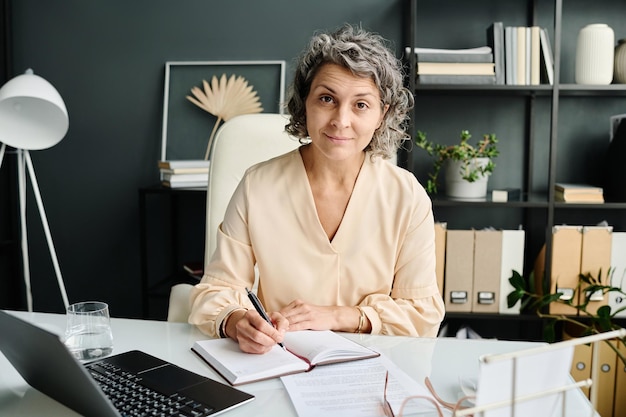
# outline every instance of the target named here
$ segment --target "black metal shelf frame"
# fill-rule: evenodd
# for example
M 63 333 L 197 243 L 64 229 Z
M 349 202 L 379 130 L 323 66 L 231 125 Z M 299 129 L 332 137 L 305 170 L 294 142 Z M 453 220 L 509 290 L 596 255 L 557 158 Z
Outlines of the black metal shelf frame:
M 626 84 L 597 85 L 561 84 L 560 76 L 561 70 L 563 0 L 553 0 L 554 83 L 530 86 L 503 85 L 420 85 L 416 79 L 416 68 L 417 64 L 415 54 L 409 54 L 405 59 L 408 73 L 406 83 L 417 99 L 421 96 L 444 96 L 457 97 L 462 96 L 517 97 L 525 101 L 524 127 L 526 132 L 522 197 L 519 201 L 495 202 L 489 200 L 473 201 L 454 200 L 439 196 L 432 196 L 434 209 L 453 207 L 478 209 L 500 207 L 504 209 L 520 208 L 526 211 L 542 211 L 546 217 L 545 231 L 546 255 L 545 263 L 551 265 L 552 231 L 555 224 L 555 212 L 604 212 L 626 210 L 626 202 L 609 202 L 601 204 L 578 204 L 559 202 L 555 200 L 554 186 L 556 182 L 559 135 L 559 106 L 561 98 L 594 97 L 618 97 L 626 96 Z M 528 189 L 534 184 L 533 177 L 535 170 L 533 159 L 536 139 L 534 130 L 533 109 L 537 98 L 550 99 L 549 145 L 548 149 L 547 188 L 544 192 Z M 408 0 L 405 18 L 405 44 L 411 52 L 418 44 L 417 33 L 419 0 Z M 537 24 L 538 0 L 528 0 L 527 21 L 529 25 Z M 471 318 L 493 320 L 497 315 L 469 313 L 465 315 L 456 313 L 448 315 L 453 319 Z M 399 162 L 410 171 L 414 171 L 411 150 L 405 150 L 400 153 Z M 413 114 L 410 124 L 410 136 L 415 137 L 415 122 L 417 115 Z M 551 280 L 548 267 L 544 279 Z M 523 316 L 513 316 L 519 319 Z

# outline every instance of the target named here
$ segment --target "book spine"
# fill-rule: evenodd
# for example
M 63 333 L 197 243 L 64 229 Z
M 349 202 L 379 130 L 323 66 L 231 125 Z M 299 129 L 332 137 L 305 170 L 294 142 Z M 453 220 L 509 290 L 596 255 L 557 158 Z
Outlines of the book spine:
M 531 85 L 531 27 L 525 27 L 524 30 L 526 39 L 525 42 L 525 85 Z
M 503 22 L 494 22 L 488 30 L 488 40 L 493 51 L 494 61 L 495 66 L 496 84 L 502 85 L 505 84 L 505 44 Z
M 448 63 L 493 63 L 493 54 L 482 54 L 460 53 L 418 53 L 416 56 L 417 62 L 425 62 Z
M 530 28 L 530 85 L 540 85 L 540 29 L 537 25 Z
M 459 75 L 495 75 L 494 63 L 429 63 L 431 62 L 423 63 L 419 63 L 418 61 L 417 68 L 418 75 L 425 74 Z
M 544 28 L 540 28 L 540 42 L 543 61 L 546 80 L 548 84 L 553 85 L 554 83 L 554 62 L 551 45 L 549 40 L 547 30 Z
M 426 85 L 451 84 L 457 85 L 461 84 L 484 85 L 492 85 L 496 84 L 496 75 L 437 75 L 423 74 L 418 76 L 418 84 Z
M 513 60 L 513 27 L 508 26 L 505 29 L 505 84 L 510 85 L 514 85 L 513 69 L 514 65 Z
M 516 27 L 517 39 L 516 37 L 517 42 L 516 59 L 516 85 L 525 85 L 526 81 L 526 32 L 525 27 Z

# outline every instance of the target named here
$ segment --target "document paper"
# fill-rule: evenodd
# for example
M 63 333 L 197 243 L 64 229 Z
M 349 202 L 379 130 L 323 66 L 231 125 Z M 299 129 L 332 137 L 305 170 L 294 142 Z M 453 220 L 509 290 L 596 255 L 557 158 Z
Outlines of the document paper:
M 389 370 L 389 381 L 387 391 L 387 398 L 397 416 L 404 400 L 413 395 L 431 396 L 423 384 L 418 383 L 412 379 L 385 356 L 319 367 L 315 367 L 311 372 L 285 376 L 281 378 L 299 417 L 385 417 L 383 409 L 385 377 Z M 408 401 L 403 411 L 403 415 L 422 414 L 432 415 L 435 406 L 423 399 Z

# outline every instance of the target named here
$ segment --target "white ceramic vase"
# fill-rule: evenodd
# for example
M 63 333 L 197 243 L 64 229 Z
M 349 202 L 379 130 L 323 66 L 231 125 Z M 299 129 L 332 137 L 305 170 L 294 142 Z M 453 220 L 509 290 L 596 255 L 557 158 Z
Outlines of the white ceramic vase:
M 589 24 L 580 30 L 577 41 L 575 68 L 575 80 L 577 84 L 602 85 L 607 85 L 611 83 L 613 78 L 614 60 L 614 49 L 615 43 L 613 30 L 607 24 Z
M 463 179 L 462 166 L 462 161 L 448 160 L 445 166 L 445 174 L 446 196 L 457 199 L 481 199 L 485 198 L 487 193 L 488 175 L 481 176 L 476 181 L 472 182 Z M 486 166 L 490 158 L 477 158 L 470 162 L 470 168 L 477 166 Z

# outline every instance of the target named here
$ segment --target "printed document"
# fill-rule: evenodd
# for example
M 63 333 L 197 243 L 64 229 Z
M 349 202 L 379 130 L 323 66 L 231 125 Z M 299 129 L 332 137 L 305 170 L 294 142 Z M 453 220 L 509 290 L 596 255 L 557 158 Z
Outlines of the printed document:
M 395 414 L 399 415 L 400 408 L 405 399 L 413 395 L 431 396 L 424 385 L 415 381 L 399 368 L 388 358 L 381 353 L 380 357 L 313 368 L 310 372 L 290 375 L 281 378 L 299 417 L 386 417 L 383 409 L 385 378 L 386 374 L 389 370 L 389 381 L 387 391 L 387 398 Z M 407 402 L 402 415 L 434 415 L 434 405 L 424 399 L 414 399 Z

